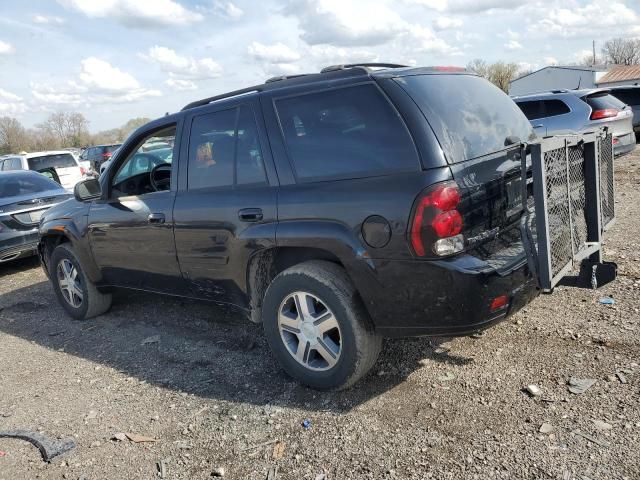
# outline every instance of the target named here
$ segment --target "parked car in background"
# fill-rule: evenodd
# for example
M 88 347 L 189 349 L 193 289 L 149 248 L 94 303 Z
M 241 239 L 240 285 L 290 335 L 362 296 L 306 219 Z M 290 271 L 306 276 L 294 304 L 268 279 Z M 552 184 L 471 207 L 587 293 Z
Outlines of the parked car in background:
M 80 166 L 73 154 L 67 151 L 43 151 L 9 156 L 0 161 L 0 171 L 27 170 L 31 170 L 42 173 L 46 173 L 53 178 L 57 175 L 60 184 L 65 188 L 71 191 L 77 183 L 85 179 L 88 172 L 84 167 Z M 53 174 L 50 172 L 54 170 Z
M 470 334 L 501 320 L 524 306 L 539 293 L 520 240 L 521 198 L 521 145 L 536 138 L 529 122 L 507 95 L 483 78 L 451 67 L 373 69 L 371 64 L 330 67 L 318 74 L 273 79 L 264 84 L 189 104 L 181 111 L 146 124 L 130 136 L 100 179 L 87 180 L 76 187 L 76 199 L 47 212 L 41 222 L 39 252 L 57 297 L 69 315 L 81 319 L 97 316 L 111 307 L 111 287 L 140 289 L 234 305 L 263 326 L 268 343 L 285 371 L 303 383 L 319 389 L 344 388 L 355 382 L 374 365 L 384 337 Z M 161 139 L 173 146 L 172 155 L 157 163 L 159 149 L 145 152 L 145 147 Z
M 636 145 L 635 136 L 633 130 L 633 112 L 629 107 L 612 95 L 609 89 L 589 89 L 585 90 L 559 90 L 543 93 L 512 97 L 515 102 L 532 124 L 537 134 L 543 137 L 592 131 L 606 126 L 613 135 L 614 154 L 618 156 L 632 151 Z
M 100 167 L 102 163 L 110 159 L 113 153 L 122 144 L 116 144 L 98 145 L 85 148 L 80 157 L 80 161 L 86 161 L 90 162 L 92 169 L 96 172 L 100 172 Z
M 13 171 L 11 172 L 0 172 L 0 263 L 35 254 L 38 240 L 38 224 L 42 213 L 51 207 L 72 197 L 72 195 L 56 183 L 35 172 L 29 171 Z
M 167 147 L 168 143 L 164 143 L 165 147 L 161 148 L 146 148 L 146 146 L 141 146 L 136 156 L 134 161 L 131 162 L 133 168 L 149 171 L 154 166 L 164 163 L 172 164 L 173 149 Z M 103 174 L 114 160 L 117 154 L 117 151 L 113 154 L 111 159 L 103 163 L 100 168 L 100 175 Z M 147 162 L 151 162 L 151 166 L 147 166 Z
M 627 105 L 632 109 L 634 115 L 633 122 L 633 127 L 636 134 L 640 133 L 640 86 L 620 86 L 616 87 L 611 87 L 610 92 L 614 96 Z

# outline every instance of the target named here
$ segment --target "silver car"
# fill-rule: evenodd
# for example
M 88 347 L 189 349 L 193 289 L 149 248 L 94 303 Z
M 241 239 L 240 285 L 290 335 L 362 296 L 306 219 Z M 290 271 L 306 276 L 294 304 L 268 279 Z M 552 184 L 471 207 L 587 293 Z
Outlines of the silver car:
M 618 156 L 632 151 L 636 145 L 633 127 L 633 114 L 632 109 L 611 94 L 609 89 L 590 89 L 586 90 L 560 90 L 523 96 L 512 97 L 529 120 L 539 136 L 547 136 L 567 134 L 591 131 L 603 127 L 608 127 L 613 136 L 614 146 L 614 154 Z
M 611 88 L 611 94 L 629 106 L 632 110 L 634 115 L 633 126 L 635 132 L 640 134 L 640 86 L 619 86 Z

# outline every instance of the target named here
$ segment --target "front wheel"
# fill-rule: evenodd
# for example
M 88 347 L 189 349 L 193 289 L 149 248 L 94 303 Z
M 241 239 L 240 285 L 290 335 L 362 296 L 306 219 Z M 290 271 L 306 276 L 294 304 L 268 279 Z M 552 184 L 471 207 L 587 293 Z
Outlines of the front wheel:
M 51 256 L 49 271 L 54 290 L 60 303 L 69 315 L 76 319 L 88 319 L 106 312 L 111 306 L 112 297 L 110 293 L 103 293 L 97 290 L 96 286 L 87 277 L 71 246 L 65 243 L 56 247 Z
M 265 334 L 270 346 L 283 369 L 291 376 L 305 385 L 322 390 L 347 388 L 368 372 L 374 364 L 381 349 L 381 337 L 375 333 L 368 315 L 356 291 L 346 273 L 340 266 L 324 261 L 308 261 L 290 268 L 279 274 L 268 287 L 262 309 Z

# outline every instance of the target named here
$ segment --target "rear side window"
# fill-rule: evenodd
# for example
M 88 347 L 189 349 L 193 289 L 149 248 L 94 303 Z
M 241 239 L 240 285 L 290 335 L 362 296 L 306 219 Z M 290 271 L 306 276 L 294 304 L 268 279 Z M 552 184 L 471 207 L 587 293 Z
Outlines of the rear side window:
M 536 138 L 532 128 L 525 116 L 512 99 L 488 81 L 472 75 L 446 75 L 434 74 L 401 77 L 396 80 L 414 100 L 429 122 L 441 145 L 449 162 L 461 162 L 505 149 L 506 137 L 517 137 L 524 142 Z
M 533 120 L 545 117 L 542 108 L 542 101 L 535 101 L 525 101 L 517 102 L 518 106 L 529 120 Z
M 27 160 L 30 170 L 36 170 L 36 171 L 53 168 L 64 168 L 77 166 L 76 162 L 71 154 L 51 154 L 53 155 L 48 155 L 30 158 Z
M 565 114 L 570 112 L 569 108 L 563 101 L 559 100 L 544 100 L 543 103 L 544 117 L 551 117 Z
M 9 158 L 4 161 L 4 163 L 2 166 L 2 170 L 5 171 L 20 170 L 22 169 L 21 160 L 20 158 Z
M 631 106 L 635 106 L 640 105 L 640 88 L 632 88 L 630 89 L 620 89 L 612 90 L 611 94 L 626 104 Z
M 266 178 L 254 116 L 250 107 L 243 107 L 216 112 L 195 117 L 192 122 L 189 145 L 188 189 L 194 189 L 231 186 L 236 185 L 266 185 Z
M 606 92 L 602 93 L 596 93 L 582 98 L 593 110 L 616 109 L 621 110 L 625 107 L 625 103 L 616 98 L 610 94 Z
M 276 107 L 288 151 L 298 180 L 307 181 L 369 177 L 404 171 L 416 171 L 419 167 L 419 161 L 412 138 L 399 115 L 374 84 L 366 84 L 301 95 L 277 100 Z

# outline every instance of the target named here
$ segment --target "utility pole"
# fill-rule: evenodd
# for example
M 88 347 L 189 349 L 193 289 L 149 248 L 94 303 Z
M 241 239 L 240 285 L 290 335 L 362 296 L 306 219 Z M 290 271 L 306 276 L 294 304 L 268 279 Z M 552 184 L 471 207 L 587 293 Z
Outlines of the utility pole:
M 596 43 L 594 39 L 592 43 L 593 49 L 593 54 L 592 65 L 593 67 L 596 63 L 596 47 L 595 45 Z

